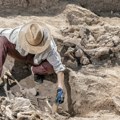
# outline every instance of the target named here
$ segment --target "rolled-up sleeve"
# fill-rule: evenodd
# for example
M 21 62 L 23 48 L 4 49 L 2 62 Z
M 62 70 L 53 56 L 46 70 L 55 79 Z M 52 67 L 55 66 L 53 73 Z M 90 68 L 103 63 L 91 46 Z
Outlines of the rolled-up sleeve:
M 54 49 L 52 50 L 51 50 L 47 58 L 48 62 L 53 66 L 55 73 L 57 73 L 61 71 L 64 71 L 65 69 L 65 65 L 62 64 L 60 54 L 56 51 L 58 50 Z

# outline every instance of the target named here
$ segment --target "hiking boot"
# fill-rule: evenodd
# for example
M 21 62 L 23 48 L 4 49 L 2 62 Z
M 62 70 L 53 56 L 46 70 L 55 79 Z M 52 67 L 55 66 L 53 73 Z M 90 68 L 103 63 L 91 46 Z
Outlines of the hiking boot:
M 39 83 L 42 84 L 45 77 L 43 76 L 45 75 L 41 75 L 35 74 L 34 76 L 34 80 Z

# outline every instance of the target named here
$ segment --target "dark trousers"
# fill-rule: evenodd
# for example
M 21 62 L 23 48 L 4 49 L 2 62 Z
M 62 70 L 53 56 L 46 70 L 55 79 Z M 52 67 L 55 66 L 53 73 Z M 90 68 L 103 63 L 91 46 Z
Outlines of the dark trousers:
M 46 60 L 41 63 L 42 64 L 36 65 L 34 64 L 33 60 L 34 56 L 33 54 L 29 54 L 26 56 L 21 56 L 17 50 L 15 49 L 15 45 L 9 42 L 7 38 L 2 36 L 0 36 L 0 75 L 1 75 L 3 67 L 3 65 L 5 61 L 7 54 L 16 59 L 31 65 L 32 67 L 32 72 L 35 74 L 45 75 L 46 74 L 50 74 L 54 73 L 54 71 L 52 65 Z

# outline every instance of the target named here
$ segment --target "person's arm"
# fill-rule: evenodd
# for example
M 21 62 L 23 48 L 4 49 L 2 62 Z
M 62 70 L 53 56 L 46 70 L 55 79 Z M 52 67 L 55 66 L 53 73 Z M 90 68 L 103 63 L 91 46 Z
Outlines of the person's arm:
M 58 88 L 59 88 L 63 89 L 64 85 L 64 72 L 61 71 L 57 73 L 58 84 Z
M 57 73 L 58 83 L 58 87 L 56 97 L 56 103 L 58 104 L 62 104 L 64 101 L 64 94 L 63 90 L 64 86 L 64 73 L 61 71 Z
M 54 51 L 52 51 L 50 55 L 49 53 L 49 57 L 47 59 L 49 63 L 53 66 L 54 70 L 57 75 L 58 84 L 58 88 L 62 88 L 63 90 L 64 82 L 64 74 L 65 66 L 62 64 L 60 55 L 59 54 L 56 50 Z
M 49 63 L 53 66 L 54 70 L 57 75 L 58 83 L 58 87 L 56 96 L 56 100 L 55 100 L 57 104 L 62 104 L 64 101 L 64 94 L 63 90 L 64 84 L 64 72 L 63 71 L 65 70 L 65 66 L 62 64 L 60 55 L 59 54 L 56 49 L 53 49 L 49 54 L 47 59 Z

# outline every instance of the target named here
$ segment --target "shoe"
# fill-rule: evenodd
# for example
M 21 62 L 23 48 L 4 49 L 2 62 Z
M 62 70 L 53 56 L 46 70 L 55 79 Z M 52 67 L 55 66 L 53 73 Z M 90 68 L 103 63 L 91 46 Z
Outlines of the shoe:
M 42 84 L 45 77 L 43 76 L 45 75 L 41 75 L 35 74 L 34 76 L 34 80 L 39 83 Z

